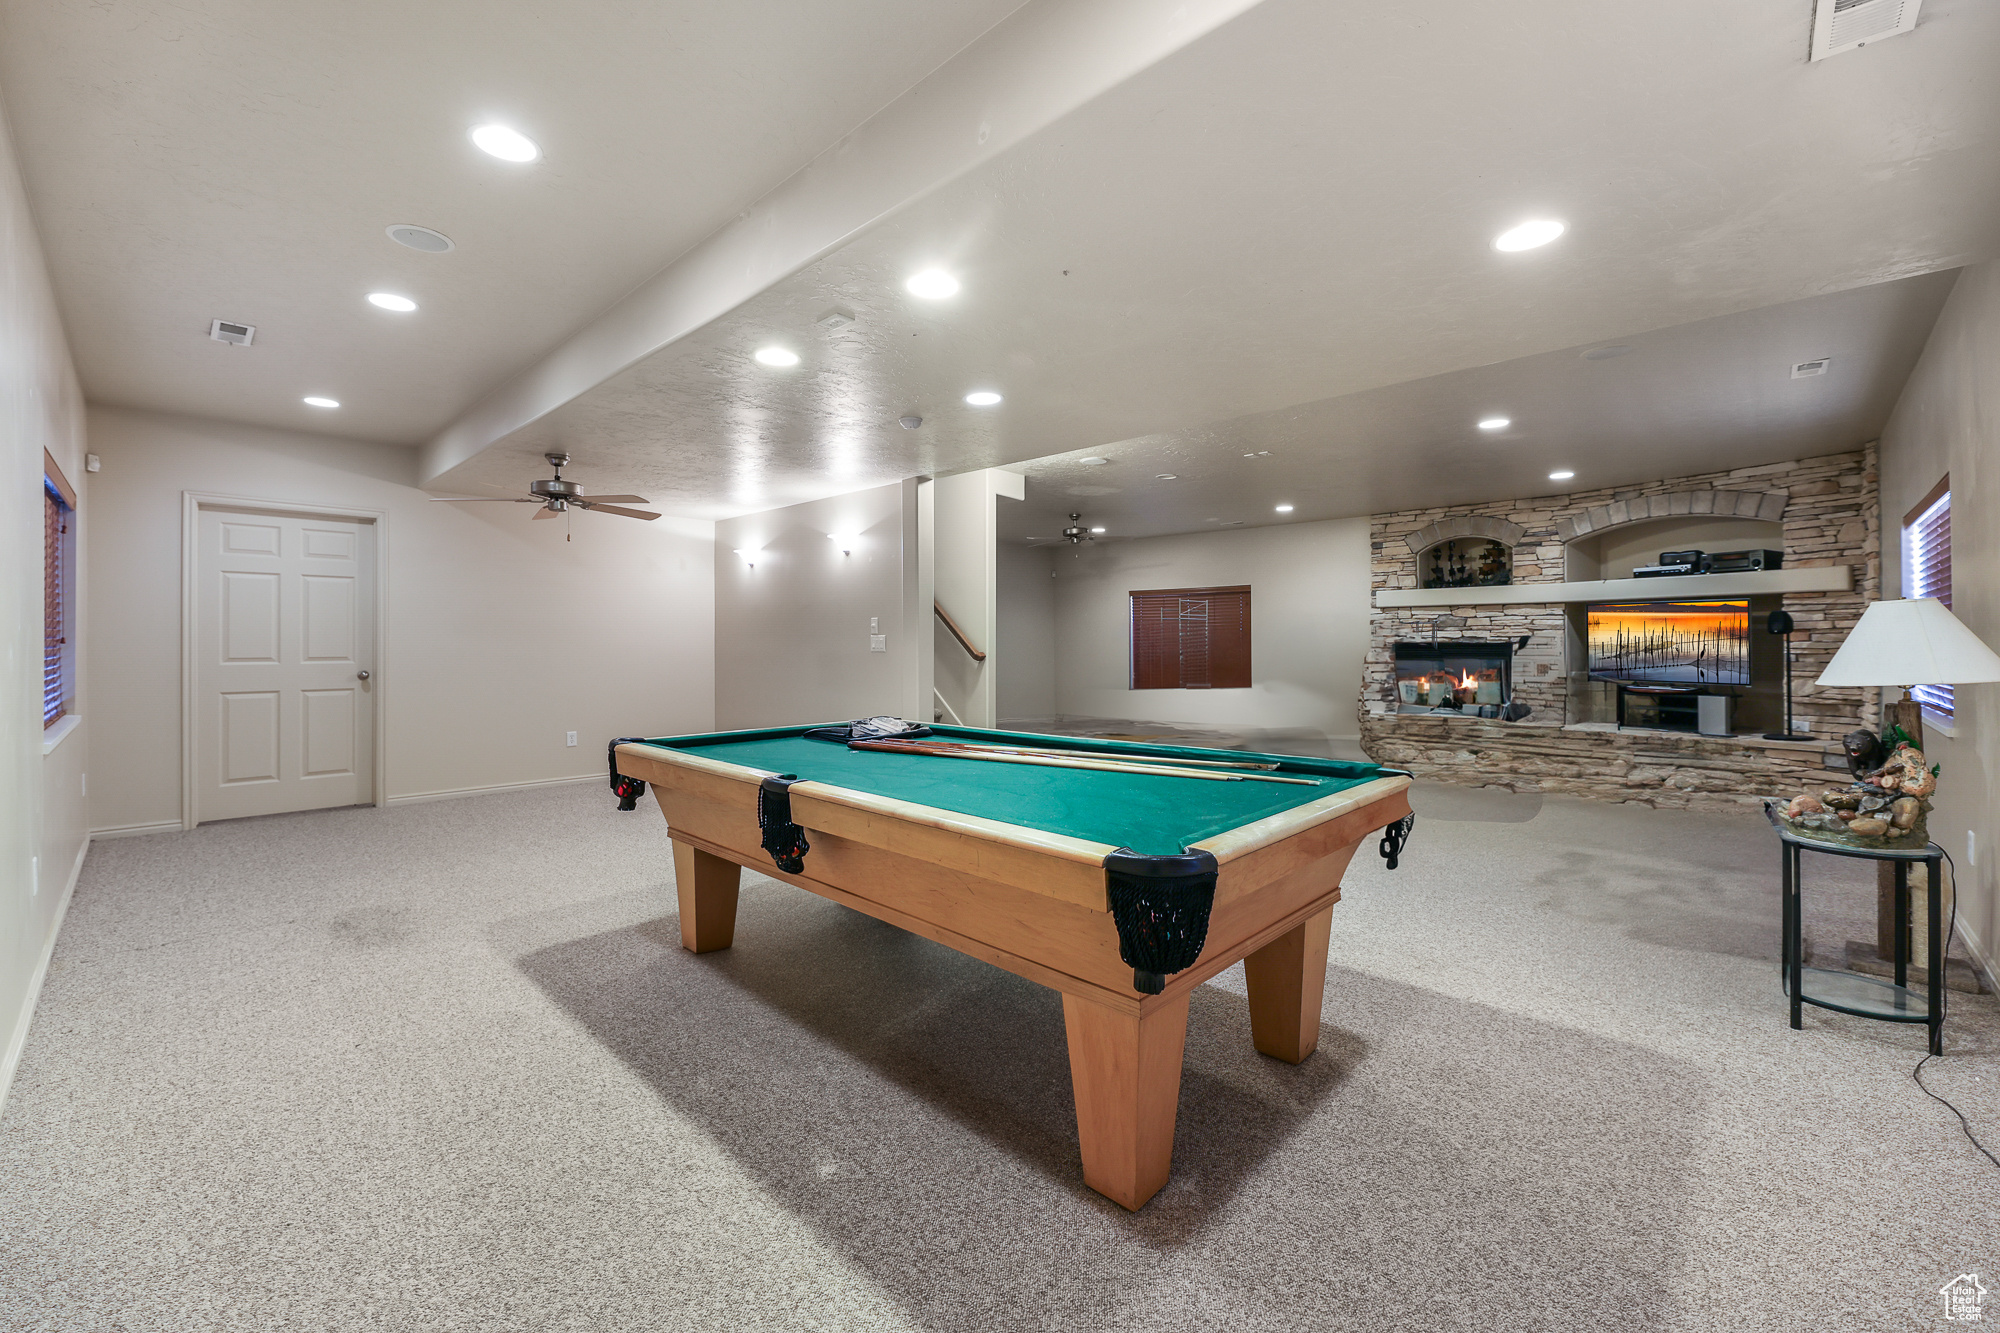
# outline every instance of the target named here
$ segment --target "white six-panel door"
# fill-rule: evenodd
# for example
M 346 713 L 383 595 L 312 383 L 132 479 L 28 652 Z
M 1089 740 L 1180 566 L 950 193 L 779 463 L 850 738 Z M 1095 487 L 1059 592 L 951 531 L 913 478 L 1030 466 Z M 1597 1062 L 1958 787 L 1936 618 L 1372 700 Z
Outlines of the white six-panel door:
M 367 803 L 374 801 L 372 676 L 377 588 L 374 525 L 337 518 L 204 507 L 198 510 L 195 570 L 196 819 L 202 821 Z

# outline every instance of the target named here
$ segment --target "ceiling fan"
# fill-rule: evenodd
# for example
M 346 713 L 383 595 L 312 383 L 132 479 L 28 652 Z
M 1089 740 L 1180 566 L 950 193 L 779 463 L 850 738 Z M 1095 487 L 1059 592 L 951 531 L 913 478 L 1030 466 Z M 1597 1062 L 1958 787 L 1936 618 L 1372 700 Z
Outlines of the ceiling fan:
M 569 454 L 552 452 L 544 455 L 555 471 L 553 479 L 538 479 L 530 482 L 528 497 L 431 497 L 433 501 L 450 503 L 473 502 L 525 503 L 541 506 L 532 519 L 540 520 L 566 514 L 572 507 L 603 512 L 648 521 L 660 518 L 658 513 L 622 507 L 626 503 L 649 503 L 644 497 L 633 495 L 582 495 L 580 484 L 561 479 L 560 469 L 570 463 Z

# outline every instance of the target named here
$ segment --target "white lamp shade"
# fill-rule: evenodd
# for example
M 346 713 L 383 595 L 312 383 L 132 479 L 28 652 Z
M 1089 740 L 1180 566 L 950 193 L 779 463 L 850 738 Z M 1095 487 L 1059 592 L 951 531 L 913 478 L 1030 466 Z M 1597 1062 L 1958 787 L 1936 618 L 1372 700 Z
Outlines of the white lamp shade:
M 2000 682 L 2000 655 L 1996 655 L 1937 598 L 1879 601 L 1871 604 L 1816 682 L 1823 687 L 1945 685 Z

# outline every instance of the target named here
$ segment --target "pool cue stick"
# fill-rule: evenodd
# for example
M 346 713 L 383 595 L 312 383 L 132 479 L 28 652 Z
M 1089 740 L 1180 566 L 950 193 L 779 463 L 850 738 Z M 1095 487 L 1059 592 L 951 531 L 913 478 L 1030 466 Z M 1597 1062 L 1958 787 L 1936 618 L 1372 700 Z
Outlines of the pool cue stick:
M 1209 760 L 1077 749 L 1073 750 L 1003 744 L 926 740 L 925 744 L 1022 754 L 1070 758 L 1093 758 L 1129 762 L 1238 769 L 1275 770 L 1281 765 L 1271 762 Z
M 984 752 L 977 749 L 945 749 L 909 742 L 852 740 L 847 743 L 851 749 L 1042 766 L 1189 778 L 1224 782 L 1257 781 L 1298 785 L 1320 785 L 1317 780 L 1283 777 L 1266 774 L 1227 773 L 1090 759 L 1072 759 Z

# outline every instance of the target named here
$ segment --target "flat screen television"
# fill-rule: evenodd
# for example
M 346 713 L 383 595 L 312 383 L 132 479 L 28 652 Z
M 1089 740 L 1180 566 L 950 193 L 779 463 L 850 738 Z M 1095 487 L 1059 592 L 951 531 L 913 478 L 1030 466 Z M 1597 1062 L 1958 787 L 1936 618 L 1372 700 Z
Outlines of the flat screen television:
M 1685 685 L 1750 685 L 1751 626 L 1748 600 L 1659 600 L 1591 604 L 1587 608 L 1588 675 L 1594 680 Z

